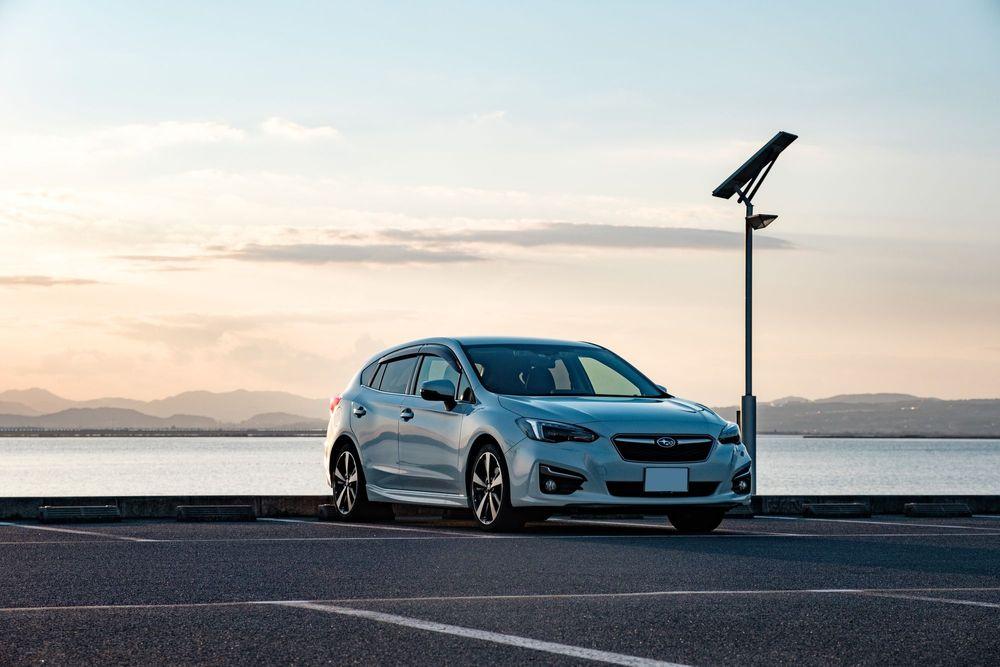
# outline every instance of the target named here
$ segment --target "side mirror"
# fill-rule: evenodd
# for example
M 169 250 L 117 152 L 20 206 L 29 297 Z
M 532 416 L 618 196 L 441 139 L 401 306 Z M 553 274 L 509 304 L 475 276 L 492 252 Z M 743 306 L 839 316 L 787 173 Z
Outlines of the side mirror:
M 455 397 L 456 387 L 452 381 L 445 379 L 431 380 L 421 383 L 419 393 L 421 398 L 428 401 L 439 401 L 444 403 L 446 408 L 450 410 L 456 405 Z
M 670 395 L 666 388 L 662 385 L 656 384 L 658 385 L 655 385 L 658 390 L 661 391 L 664 396 L 668 396 L 669 397 Z

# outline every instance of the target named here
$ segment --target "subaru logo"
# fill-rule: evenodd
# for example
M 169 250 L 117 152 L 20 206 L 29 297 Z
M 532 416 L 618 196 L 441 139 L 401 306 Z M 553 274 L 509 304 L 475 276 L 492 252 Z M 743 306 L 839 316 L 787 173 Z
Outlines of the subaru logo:
M 661 447 L 665 448 L 669 448 L 674 446 L 678 443 L 674 438 L 665 436 L 656 439 L 655 444 Z

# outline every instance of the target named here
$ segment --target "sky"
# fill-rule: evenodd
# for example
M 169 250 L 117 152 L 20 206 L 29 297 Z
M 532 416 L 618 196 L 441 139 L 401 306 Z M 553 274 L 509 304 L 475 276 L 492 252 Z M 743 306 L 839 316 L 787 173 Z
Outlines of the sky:
M 779 213 L 779 220 L 755 236 L 755 393 L 763 399 L 891 390 L 945 398 L 1000 397 L 1000 4 L 993 2 L 770 3 L 606 2 L 401 3 L 0 1 L 0 389 L 41 386 L 76 400 L 111 395 L 150 399 L 191 389 L 278 389 L 316 397 L 337 394 L 365 358 L 390 345 L 424 336 L 488 334 L 538 336 L 599 342 L 620 353 L 675 394 L 715 405 L 735 405 L 743 391 L 743 210 L 735 201 L 711 198 L 712 189 L 779 129 L 801 136 L 779 159 L 755 199 L 756 211 Z

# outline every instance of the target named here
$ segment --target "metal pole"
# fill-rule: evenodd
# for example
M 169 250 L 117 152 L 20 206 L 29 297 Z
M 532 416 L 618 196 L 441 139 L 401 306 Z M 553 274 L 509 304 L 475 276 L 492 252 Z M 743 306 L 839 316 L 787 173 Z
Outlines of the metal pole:
M 756 400 L 752 390 L 752 234 L 753 230 L 748 220 L 746 224 L 745 290 L 745 393 L 741 402 L 743 440 L 752 459 L 752 481 L 751 494 L 756 495 L 757 477 L 756 418 Z M 752 214 L 752 205 L 747 201 L 747 218 Z
M 753 396 L 752 385 L 752 253 L 753 243 L 752 228 L 749 222 L 746 222 L 745 265 L 745 395 Z

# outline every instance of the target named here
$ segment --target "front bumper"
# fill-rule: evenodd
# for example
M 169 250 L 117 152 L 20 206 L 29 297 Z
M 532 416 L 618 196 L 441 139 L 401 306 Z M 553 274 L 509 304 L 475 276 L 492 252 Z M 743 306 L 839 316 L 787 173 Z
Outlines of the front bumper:
M 511 482 L 510 493 L 512 506 L 528 508 L 559 508 L 566 511 L 582 511 L 598 513 L 602 510 L 645 512 L 653 513 L 675 507 L 706 506 L 726 508 L 748 503 L 751 494 L 734 492 L 733 479 L 747 473 L 751 460 L 743 445 L 730 445 L 714 442 L 707 458 L 698 462 L 652 463 L 625 461 L 608 438 L 603 436 L 591 443 L 544 443 L 525 438 L 507 451 L 507 464 Z M 643 492 L 645 468 L 688 468 L 689 491 L 685 493 L 665 494 L 648 494 Z M 586 479 L 578 489 L 566 494 L 547 493 L 542 490 L 542 465 L 581 475 Z

